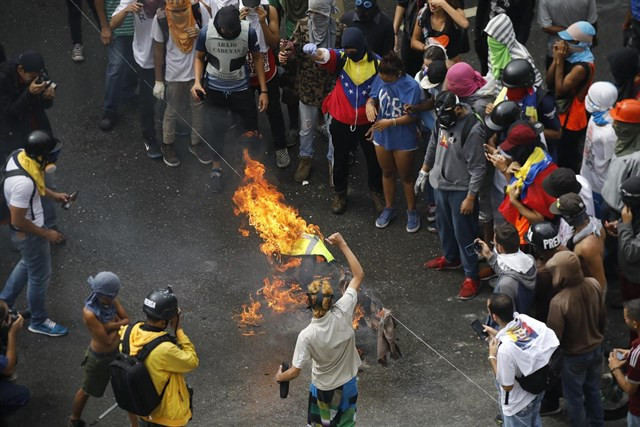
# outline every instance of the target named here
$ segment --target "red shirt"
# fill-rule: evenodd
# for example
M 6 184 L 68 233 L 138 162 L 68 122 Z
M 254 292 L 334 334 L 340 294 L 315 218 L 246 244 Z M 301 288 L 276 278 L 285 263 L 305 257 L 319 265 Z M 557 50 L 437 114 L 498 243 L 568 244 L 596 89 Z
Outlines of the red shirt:
M 632 342 L 632 346 L 628 355 L 627 362 L 627 370 L 626 379 L 629 383 L 636 384 L 640 384 L 640 337 Z M 628 409 L 631 414 L 635 416 L 640 416 L 640 389 L 639 387 L 633 395 L 629 396 L 628 405 Z

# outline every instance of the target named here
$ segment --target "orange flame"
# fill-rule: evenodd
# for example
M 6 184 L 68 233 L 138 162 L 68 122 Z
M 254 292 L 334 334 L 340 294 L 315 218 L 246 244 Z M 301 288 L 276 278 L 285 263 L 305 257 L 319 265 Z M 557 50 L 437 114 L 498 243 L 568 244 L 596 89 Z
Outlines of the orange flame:
M 364 316 L 364 312 L 361 306 L 357 305 L 354 311 L 353 319 L 353 323 L 352 325 L 354 330 L 357 330 L 359 326 L 359 322 Z
M 265 166 L 259 162 L 251 159 L 245 149 L 243 158 L 246 162 L 244 184 L 236 191 L 232 199 L 235 205 L 234 211 L 235 215 L 245 214 L 249 218 L 249 223 L 263 240 L 260 249 L 272 261 L 273 256 L 278 257 L 283 253 L 290 253 L 296 241 L 305 233 L 321 235 L 318 227 L 312 224 L 308 224 L 304 219 L 300 218 L 296 209 L 284 203 L 284 195 L 264 178 Z
M 299 258 L 295 258 L 291 257 L 287 262 L 280 264 L 273 265 L 275 269 L 280 272 L 284 272 L 291 268 L 297 267 L 301 265 L 303 259 Z
M 238 327 L 242 330 L 242 335 L 249 336 L 255 335 L 255 331 L 251 330 L 247 330 L 247 328 L 261 326 L 263 315 L 258 312 L 262 304 L 259 301 L 254 301 L 250 293 L 249 297 L 250 299 L 250 304 L 242 304 L 242 311 L 232 316 L 234 320 L 238 323 Z
M 264 279 L 264 286 L 258 291 L 264 298 L 269 308 L 278 313 L 281 313 L 287 311 L 306 305 L 307 297 L 298 284 L 292 284 L 289 288 L 287 285 L 281 278 L 273 277 L 271 281 L 267 278 Z

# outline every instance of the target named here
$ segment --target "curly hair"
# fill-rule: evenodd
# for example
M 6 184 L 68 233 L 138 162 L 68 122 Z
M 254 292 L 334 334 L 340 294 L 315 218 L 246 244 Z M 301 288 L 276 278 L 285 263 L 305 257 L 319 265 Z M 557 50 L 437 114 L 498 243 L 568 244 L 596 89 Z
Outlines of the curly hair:
M 313 316 L 316 318 L 321 318 L 328 312 L 332 305 L 333 295 L 333 290 L 331 285 L 327 279 L 317 279 L 308 285 L 307 294 L 309 298 L 309 304 L 313 312 Z M 323 296 L 321 305 L 318 305 L 318 294 L 322 294 Z
M 390 51 L 384 56 L 380 62 L 378 67 L 378 71 L 380 74 L 391 75 L 402 75 L 403 71 L 403 64 L 402 60 L 399 56 L 395 51 Z

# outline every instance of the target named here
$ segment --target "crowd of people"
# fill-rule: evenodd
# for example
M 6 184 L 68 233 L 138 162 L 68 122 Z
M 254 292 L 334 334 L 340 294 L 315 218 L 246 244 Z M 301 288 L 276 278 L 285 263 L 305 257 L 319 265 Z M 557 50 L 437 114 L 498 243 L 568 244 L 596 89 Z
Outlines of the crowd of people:
M 224 193 L 226 134 L 240 135 L 239 142 L 254 150 L 265 139 L 272 141 L 276 167 L 289 168 L 294 145 L 300 145 L 293 181 L 303 183 L 311 176 L 316 133 L 326 151 L 333 214 L 344 214 L 348 205 L 350 169 L 359 150 L 366 161 L 367 186 L 377 213 L 374 226 L 384 230 L 398 215 L 395 193 L 399 179 L 406 204 L 406 232 L 415 234 L 421 227 L 420 203 L 425 202 L 427 230 L 439 235 L 442 255 L 423 264 L 427 270 L 463 269 L 464 278 L 456 298 L 465 301 L 476 296 L 483 282 L 494 286 L 484 327 L 489 341 L 489 358 L 500 394 L 500 424 L 540 426 L 540 416 L 560 412 L 560 396 L 571 426 L 602 425 L 604 418 L 600 390 L 603 362 L 606 294 L 610 284 L 618 283 L 624 304 L 624 320 L 632 331 L 628 349 L 613 349 L 607 363 L 620 388 L 629 395 L 628 426 L 640 426 L 639 367 L 640 291 L 640 175 L 640 1 L 632 0 L 623 26 L 624 47 L 607 46 L 611 81 L 595 81 L 596 61 L 591 49 L 598 44 L 596 0 L 491 1 L 478 4 L 473 44 L 480 63 L 479 71 L 467 62 L 470 50 L 469 25 L 462 0 L 398 0 L 394 17 L 385 16 L 374 0 L 355 0 L 355 8 L 338 18 L 335 0 L 89 0 L 107 55 L 105 90 L 100 129 L 108 133 L 119 123 L 118 108 L 137 93 L 140 126 L 146 155 L 174 168 L 181 164 L 175 147 L 180 135 L 190 135 L 188 151 L 201 163 L 210 166 L 211 191 Z M 65 242 L 56 224 L 56 204 L 73 202 L 73 195 L 57 191 L 55 176 L 60 144 L 45 111 L 54 105 L 56 85 L 48 77 L 43 55 L 29 49 L 13 59 L 0 58 L 0 148 L 3 208 L 0 219 L 11 226 L 12 240 L 22 256 L 0 292 L 0 313 L 8 344 L 0 362 L 0 416 L 28 403 L 28 389 L 15 383 L 16 336 L 27 316 L 10 311 L 26 285 L 30 312 L 29 331 L 54 337 L 67 335 L 68 329 L 49 318 L 44 304 L 51 273 L 50 245 Z M 109 381 L 109 366 L 122 351 L 135 355 L 153 341 L 157 346 L 144 361 L 162 401 L 148 417 L 131 416 L 131 425 L 186 425 L 191 416 L 183 374 L 199 366 L 195 350 L 181 328 L 177 300 L 170 289 L 152 292 L 143 302 L 148 321 L 133 326 L 118 299 L 119 279 L 111 272 L 88 278 L 92 290 L 82 315 L 92 339 L 84 360 L 85 380 L 75 397 L 68 426 L 84 425 L 80 414 L 89 396 L 101 397 Z M 309 409 L 309 425 L 354 424 L 359 360 L 349 325 L 364 272 L 340 235 L 329 239 L 343 251 L 355 275 L 346 293 L 334 304 L 329 284 L 315 281 L 307 288 L 314 319 L 299 337 L 291 367 L 275 375 L 278 382 L 294 379 L 310 359 L 314 362 Z M 81 30 L 81 0 L 67 0 L 72 41 L 71 60 L 85 61 Z M 560 380 L 541 391 L 523 381 L 554 361 L 557 353 L 563 355 Z M 548 40 L 544 65 L 538 65 L 526 47 L 535 15 Z M 260 134 L 259 114 L 265 112 L 270 135 Z M 155 342 L 171 326 L 176 338 Z M 422 165 L 416 168 L 416 152 L 426 149 Z

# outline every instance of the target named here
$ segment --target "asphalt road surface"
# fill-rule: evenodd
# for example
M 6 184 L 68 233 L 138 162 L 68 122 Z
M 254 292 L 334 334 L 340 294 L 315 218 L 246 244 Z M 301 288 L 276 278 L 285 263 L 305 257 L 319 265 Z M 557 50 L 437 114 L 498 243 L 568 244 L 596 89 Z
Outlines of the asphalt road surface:
M 77 65 L 70 60 L 71 43 L 64 2 L 51 0 L 3 0 L 0 18 L 0 41 L 10 55 L 32 48 L 43 52 L 51 78 L 58 83 L 55 106 L 48 112 L 55 132 L 65 145 L 59 164 L 59 188 L 64 191 L 80 190 L 78 201 L 69 211 L 59 211 L 60 228 L 67 237 L 66 245 L 53 248 L 53 275 L 48 292 L 49 317 L 70 328 L 69 336 L 53 339 L 23 331 L 19 336 L 19 383 L 29 385 L 33 394 L 31 403 L 9 420 L 15 426 L 64 426 L 76 391 L 82 380 L 81 360 L 90 339 L 80 316 L 88 292 L 87 277 L 105 269 L 120 275 L 123 285 L 120 297 L 132 319 L 142 319 L 141 301 L 150 290 L 172 285 L 184 314 L 184 330 L 195 344 L 201 367 L 187 378 L 195 389 L 193 426 L 244 425 L 292 426 L 305 424 L 309 370 L 291 384 L 290 398 L 281 400 L 273 377 L 281 361 L 291 359 L 297 334 L 309 321 L 308 311 L 268 316 L 257 337 L 242 337 L 232 316 L 261 284 L 270 267 L 258 249 L 260 241 L 254 234 L 244 239 L 237 231 L 245 219 L 234 216 L 230 196 L 242 180 L 226 167 L 226 192 L 218 195 L 210 193 L 208 170 L 189 154 L 185 137 L 177 143 L 182 165 L 173 169 L 145 157 L 135 109 L 129 106 L 121 110 L 122 119 L 114 131 L 105 134 L 98 129 L 104 85 L 105 51 L 89 22 L 83 22 L 86 62 Z M 307 186 L 293 183 L 298 148 L 292 150 L 292 166 L 278 171 L 270 144 L 265 159 L 269 178 L 306 220 L 319 226 L 325 235 L 340 230 L 361 261 L 366 273 L 365 288 L 381 300 L 418 338 L 399 325 L 398 335 L 403 357 L 385 369 L 375 363 L 375 334 L 363 327 L 357 332 L 358 346 L 365 350 L 363 371 L 359 375 L 358 422 L 362 425 L 399 426 L 427 425 L 450 426 L 491 426 L 497 411 L 496 395 L 485 344 L 476 339 L 468 323 L 485 315 L 485 302 L 492 289 L 485 285 L 476 299 L 460 303 L 455 297 L 463 277 L 461 272 L 428 272 L 422 269 L 424 260 L 440 255 L 438 236 L 427 232 L 423 205 L 423 230 L 410 236 L 405 230 L 405 217 L 401 214 L 385 231 L 374 228 L 376 215 L 364 183 L 366 170 L 361 154 L 352 170 L 349 210 L 341 217 L 330 214 L 331 189 L 327 186 L 326 142 L 316 139 L 313 169 Z M 622 44 L 620 27 L 627 2 L 620 0 L 598 1 L 601 46 L 595 49 L 598 80 L 607 78 L 608 70 L 603 55 Z M 0 282 L 5 280 L 20 255 L 11 249 L 6 227 L 0 231 Z M 626 333 L 620 310 L 610 312 L 610 344 L 624 345 Z M 90 399 L 83 418 L 91 421 L 115 402 L 109 389 L 104 399 Z M 545 37 L 534 23 L 528 46 L 538 63 L 543 65 Z M 237 138 L 227 138 L 228 160 L 241 175 L 243 169 Z M 98 425 L 127 426 L 127 415 L 117 409 Z M 561 416 L 545 419 L 545 425 L 562 425 Z M 394 3 L 383 1 L 383 9 L 392 15 Z M 473 52 L 464 58 L 477 65 Z M 400 213 L 405 203 L 398 193 Z M 23 295 L 17 308 L 27 305 Z

